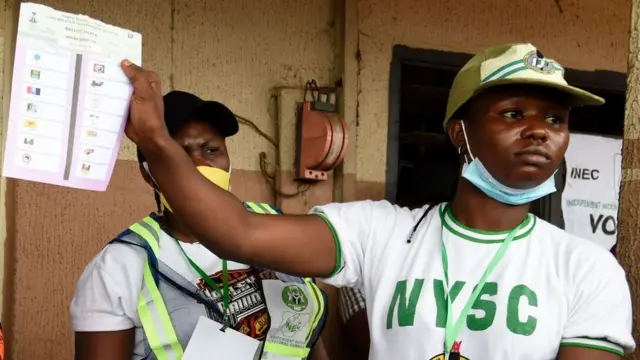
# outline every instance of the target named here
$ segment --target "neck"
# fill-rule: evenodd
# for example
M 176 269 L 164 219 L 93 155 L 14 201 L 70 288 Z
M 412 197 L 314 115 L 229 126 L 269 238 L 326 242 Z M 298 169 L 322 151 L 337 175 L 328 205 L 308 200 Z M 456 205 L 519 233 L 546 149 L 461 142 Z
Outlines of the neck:
M 459 178 L 456 194 L 450 204 L 451 211 L 455 219 L 464 225 L 474 229 L 488 231 L 504 231 L 514 229 L 525 220 L 529 212 L 530 204 L 520 205 L 515 206 L 502 203 L 489 197 L 464 178 Z
M 199 241 L 189 232 L 181 221 L 174 215 L 169 211 L 165 210 L 161 219 L 161 225 L 164 231 L 168 233 L 176 238 L 182 242 L 189 243 L 195 243 Z

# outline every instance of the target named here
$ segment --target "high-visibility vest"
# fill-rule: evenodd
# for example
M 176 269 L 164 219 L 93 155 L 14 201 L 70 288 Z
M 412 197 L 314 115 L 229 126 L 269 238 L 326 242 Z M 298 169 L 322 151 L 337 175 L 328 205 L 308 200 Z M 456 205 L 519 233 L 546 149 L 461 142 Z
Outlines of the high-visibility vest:
M 174 327 L 174 321 L 180 321 L 184 314 L 177 319 L 172 319 L 166 301 L 178 298 L 183 302 L 188 301 L 191 306 L 204 306 L 197 302 L 207 303 L 205 299 L 199 298 L 195 286 L 167 267 L 160 258 L 159 243 L 161 229 L 153 214 L 132 225 L 112 241 L 143 247 L 148 255 L 144 267 L 142 289 L 139 296 L 137 309 L 144 332 L 145 343 L 151 351 L 149 359 L 166 360 L 180 360 L 191 335 L 183 332 L 193 331 L 196 322 L 186 325 L 182 333 Z M 315 285 L 313 279 L 295 277 L 278 273 L 279 279 L 284 287 L 292 286 L 306 293 L 313 311 L 310 321 L 306 325 L 305 348 L 283 345 L 281 341 L 270 341 L 270 335 L 273 328 L 273 318 L 270 316 L 272 326 L 264 342 L 261 360 L 283 360 L 306 359 L 311 349 L 318 339 L 326 320 L 327 313 L 326 308 L 327 298 L 323 291 Z M 257 213 L 278 215 L 283 213 L 273 206 L 263 203 L 247 202 L 243 204 L 248 211 Z M 176 288 L 182 289 L 182 296 L 176 296 Z M 209 301 L 210 308 L 217 308 L 217 304 Z M 163 296 L 163 292 L 173 292 L 167 297 Z M 208 311 L 207 316 L 211 318 L 215 315 Z M 196 321 L 199 316 L 195 315 L 192 320 Z M 162 286 L 166 282 L 171 286 Z

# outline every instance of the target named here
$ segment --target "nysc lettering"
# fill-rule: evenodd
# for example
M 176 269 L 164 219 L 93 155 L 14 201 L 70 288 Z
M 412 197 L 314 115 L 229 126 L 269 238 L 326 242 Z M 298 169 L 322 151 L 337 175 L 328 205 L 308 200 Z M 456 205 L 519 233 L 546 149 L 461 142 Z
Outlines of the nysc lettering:
M 536 293 L 526 285 L 521 284 L 515 286 L 509 291 L 505 323 L 508 330 L 515 334 L 529 336 L 535 332 L 537 325 L 537 319 L 530 315 L 524 316 L 526 306 L 534 308 L 538 306 L 538 298 Z M 386 329 L 392 329 L 395 323 L 393 315 L 397 315 L 397 327 L 414 326 L 416 309 L 423 291 L 424 279 L 416 279 L 410 290 L 406 280 L 398 281 L 388 311 Z M 471 309 L 476 311 L 472 314 L 467 315 L 466 320 L 467 328 L 472 331 L 483 331 L 488 329 L 496 322 L 497 305 L 495 299 L 499 292 L 499 285 L 495 282 L 486 282 Z M 433 294 L 436 308 L 435 327 L 442 328 L 446 327 L 447 313 L 447 303 L 444 282 L 438 279 L 433 280 Z M 460 293 L 467 284 L 463 281 L 457 281 L 451 285 L 450 293 L 452 304 L 456 301 Z M 477 313 L 482 311 L 482 315 Z

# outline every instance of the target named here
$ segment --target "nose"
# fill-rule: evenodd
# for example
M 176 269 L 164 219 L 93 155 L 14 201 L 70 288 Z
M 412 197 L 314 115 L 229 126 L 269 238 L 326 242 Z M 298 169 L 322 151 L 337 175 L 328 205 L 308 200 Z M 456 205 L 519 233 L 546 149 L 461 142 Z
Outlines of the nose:
M 196 167 L 201 166 L 207 166 L 209 165 L 205 159 L 201 156 L 193 154 L 190 155 L 192 161 Z
M 531 117 L 525 118 L 524 123 L 525 125 L 521 133 L 521 137 L 524 139 L 530 139 L 539 142 L 543 143 L 548 140 L 549 134 L 547 124 L 544 120 L 537 117 Z

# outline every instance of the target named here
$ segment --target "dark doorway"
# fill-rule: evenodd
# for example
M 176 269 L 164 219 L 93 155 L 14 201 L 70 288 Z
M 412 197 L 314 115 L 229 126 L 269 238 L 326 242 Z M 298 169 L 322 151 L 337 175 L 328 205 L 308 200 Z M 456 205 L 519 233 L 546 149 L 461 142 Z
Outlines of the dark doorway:
M 458 154 L 445 136 L 442 124 L 444 118 L 449 90 L 455 76 L 461 67 L 471 58 L 471 54 L 445 52 L 432 50 L 414 49 L 399 45 L 394 47 L 393 60 L 391 65 L 386 190 L 386 199 L 403 206 L 418 207 L 428 204 L 450 200 L 455 190 L 458 174 Z M 567 69 L 565 75 L 568 82 L 605 98 L 607 102 L 605 106 L 576 109 L 571 114 L 570 128 L 572 132 L 577 132 L 619 137 L 623 135 L 624 108 L 626 83 L 624 74 L 605 71 L 581 71 Z M 556 175 L 556 183 L 559 191 L 532 204 L 532 213 L 562 228 L 564 224 L 561 208 L 561 195 L 565 180 L 566 169 L 563 165 Z

